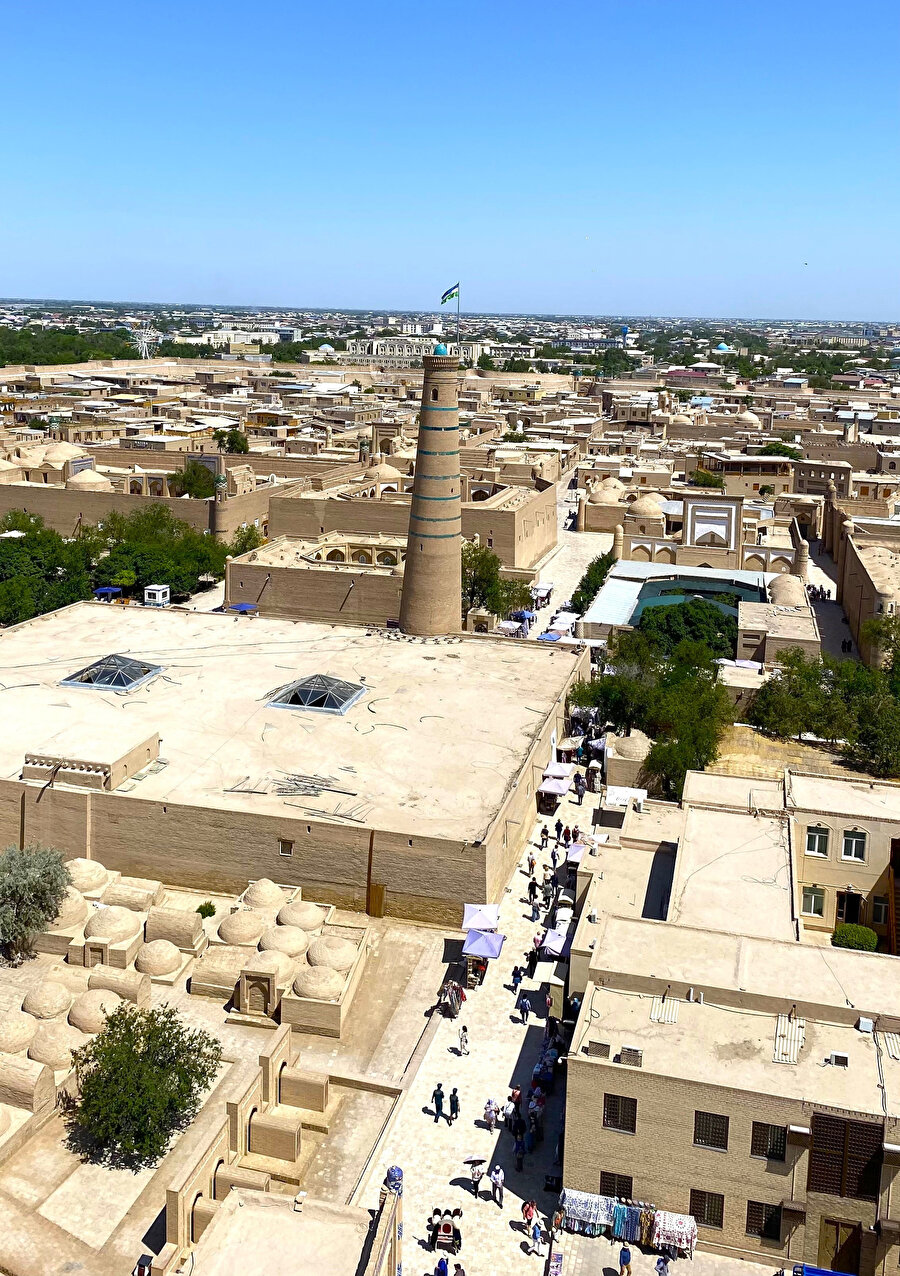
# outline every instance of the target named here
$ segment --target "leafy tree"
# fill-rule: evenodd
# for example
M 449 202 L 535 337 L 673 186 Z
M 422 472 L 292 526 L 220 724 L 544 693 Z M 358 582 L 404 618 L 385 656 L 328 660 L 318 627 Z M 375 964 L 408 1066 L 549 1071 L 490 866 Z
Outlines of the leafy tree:
M 174 1008 L 167 1005 L 146 1010 L 125 1002 L 108 1017 L 105 1027 L 74 1055 L 78 1096 L 66 1104 L 69 1145 L 86 1159 L 135 1170 L 157 1163 L 164 1155 L 173 1135 L 187 1126 L 197 1113 L 203 1093 L 215 1079 L 222 1060 L 222 1045 L 206 1031 L 186 1029 Z
M 684 640 L 704 643 L 714 657 L 733 659 L 737 644 L 737 619 L 726 614 L 715 604 L 704 599 L 694 598 L 673 606 L 648 607 L 643 611 L 638 628 L 667 655 Z
M 900 776 L 900 702 L 884 687 L 884 694 L 873 696 L 860 704 L 855 738 L 848 744 L 847 755 L 851 763 L 881 778 L 894 778 Z
M 769 496 L 775 494 L 775 487 L 768 484 L 760 485 L 759 494 L 761 496 Z
M 765 445 L 761 450 L 759 455 L 766 456 L 781 456 L 796 460 L 802 459 L 802 450 L 795 447 L 790 447 L 786 443 L 773 441 Z
M 877 933 L 870 928 L 863 925 L 851 923 L 842 923 L 837 926 L 831 938 L 831 944 L 836 947 L 855 950 L 873 952 L 877 949 L 878 939 Z
M 529 588 L 523 581 L 503 579 L 500 574 L 501 564 L 499 557 L 486 546 L 463 540 L 462 551 L 462 601 L 463 615 L 472 608 L 483 607 L 502 619 L 506 619 L 511 611 L 530 607 L 532 601 Z
M 258 548 L 264 543 L 264 539 L 259 530 L 253 523 L 238 529 L 227 551 L 229 555 L 235 557 Z
M 123 329 L 112 331 L 80 331 L 75 325 L 57 329 L 43 329 L 34 325 L 17 330 L 0 326 L 0 366 L 24 364 L 45 365 L 76 363 L 94 359 L 136 359 L 136 349 L 130 342 L 128 332 Z
M 487 353 L 482 353 L 479 357 L 476 364 L 477 368 L 487 371 L 495 370 L 495 364 L 492 358 Z
M 527 440 L 527 435 L 525 431 L 513 430 L 508 430 L 502 437 L 504 442 L 523 442 Z
M 22 849 L 10 845 L 0 856 L 0 943 L 8 956 L 18 960 L 29 951 L 33 937 L 57 917 L 71 879 L 58 850 L 31 843 Z
M 616 561 L 611 551 L 596 558 L 589 564 L 572 596 L 572 610 L 583 615 L 588 609 L 604 583 L 608 574 Z
M 720 475 L 714 474 L 701 468 L 699 468 L 691 472 L 688 482 L 690 486 L 706 488 L 713 488 L 724 489 L 724 478 Z
M 201 917 L 205 919 L 213 917 L 216 912 L 215 906 L 211 901 L 207 900 L 198 905 L 196 911 Z
M 247 434 L 236 428 L 226 430 L 222 429 L 213 431 L 213 438 L 220 450 L 232 454 L 246 454 L 250 452 Z
M 211 499 L 215 494 L 215 476 L 210 469 L 193 458 L 189 458 L 181 470 L 172 475 L 169 481 L 170 489 L 174 491 L 177 496 L 186 496 L 196 499 Z

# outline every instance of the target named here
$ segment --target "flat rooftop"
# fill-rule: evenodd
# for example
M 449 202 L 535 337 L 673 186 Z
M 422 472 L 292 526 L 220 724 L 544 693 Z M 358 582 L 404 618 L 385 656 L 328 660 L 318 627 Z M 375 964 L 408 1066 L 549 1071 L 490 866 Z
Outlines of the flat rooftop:
M 770 603 L 742 602 L 738 605 L 738 625 L 741 630 L 758 630 L 766 632 L 768 637 L 818 642 L 820 637 L 815 617 L 811 610 L 805 606 L 791 607 Z
M 684 804 L 705 805 L 749 811 L 755 808 L 766 811 L 781 810 L 784 806 L 784 786 L 781 778 L 776 779 L 720 774 L 703 771 L 687 771 L 682 798 Z
M 775 574 L 740 570 L 719 569 L 622 560 L 614 564 L 605 582 L 583 618 L 585 623 L 597 625 L 628 625 L 641 599 L 641 591 L 648 583 L 660 580 L 670 580 L 674 586 L 691 579 L 721 583 L 724 592 L 733 584 L 754 588 L 765 594 L 768 583 L 775 578 Z
M 842 779 L 790 771 L 788 777 L 788 809 L 816 812 L 826 812 L 839 816 L 900 821 L 900 785 L 876 781 Z
M 581 658 L 572 651 L 540 644 L 470 637 L 415 641 L 376 630 L 160 608 L 83 603 L 0 632 L 0 678 L 7 729 L 0 739 L 0 777 L 18 779 L 26 751 L 51 750 L 55 738 L 76 728 L 84 749 L 95 735 L 108 748 L 118 730 L 126 742 L 158 732 L 165 766 L 116 794 L 135 801 L 150 800 L 296 818 L 297 803 L 317 818 L 463 842 L 482 839 Z M 270 705 L 273 691 L 317 673 L 361 685 L 365 692 L 343 715 Z M 162 671 L 131 692 L 60 685 L 63 680 L 113 652 L 160 666 Z M 330 777 L 343 792 L 285 798 L 273 790 L 288 772 Z

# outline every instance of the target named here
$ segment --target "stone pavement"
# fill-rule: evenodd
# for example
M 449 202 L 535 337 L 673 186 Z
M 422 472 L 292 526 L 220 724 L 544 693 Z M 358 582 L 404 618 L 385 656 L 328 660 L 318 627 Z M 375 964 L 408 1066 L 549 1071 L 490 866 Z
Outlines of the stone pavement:
M 566 519 L 577 509 L 577 494 L 574 489 L 569 491 L 563 480 L 558 495 L 558 542 L 556 550 L 540 568 L 539 581 L 553 583 L 554 589 L 549 606 L 538 611 L 537 620 L 531 627 L 529 637 L 534 639 L 545 630 L 552 616 L 572 595 L 589 563 L 612 548 L 613 534 L 569 531 L 565 530 Z
M 621 1242 L 611 1242 L 604 1238 L 591 1238 L 563 1233 L 557 1247 L 562 1253 L 563 1258 L 560 1276 L 619 1276 L 618 1259 Z M 757 1264 L 736 1258 L 697 1251 L 692 1260 L 686 1259 L 669 1262 L 670 1276 L 733 1276 L 759 1276 L 781 1269 L 772 1264 Z M 654 1252 L 642 1253 L 638 1246 L 632 1245 L 632 1276 L 656 1276 L 655 1265 L 658 1255 Z

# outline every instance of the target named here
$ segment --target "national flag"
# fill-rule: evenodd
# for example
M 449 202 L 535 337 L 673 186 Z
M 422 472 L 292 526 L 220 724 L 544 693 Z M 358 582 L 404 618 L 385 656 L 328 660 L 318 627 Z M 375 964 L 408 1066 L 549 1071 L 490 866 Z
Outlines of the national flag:
M 459 283 L 457 283 L 443 293 L 440 304 L 443 305 L 454 298 L 459 296 Z

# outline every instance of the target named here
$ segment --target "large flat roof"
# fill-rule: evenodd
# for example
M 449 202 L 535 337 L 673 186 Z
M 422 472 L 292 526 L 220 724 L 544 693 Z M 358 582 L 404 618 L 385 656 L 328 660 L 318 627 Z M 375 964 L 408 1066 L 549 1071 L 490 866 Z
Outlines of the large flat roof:
M 0 777 L 18 778 L 26 751 L 52 752 L 54 740 L 69 740 L 74 728 L 84 750 L 94 737 L 107 749 L 119 733 L 126 744 L 158 731 L 166 766 L 144 778 L 121 796 L 299 818 L 307 814 L 403 833 L 471 841 L 482 839 L 581 657 L 543 644 L 466 637 L 447 640 L 413 640 L 376 630 L 160 608 L 82 603 L 0 633 L 0 673 L 6 729 L 0 736 Z M 365 694 L 343 715 L 271 706 L 272 691 L 315 673 L 365 685 Z M 61 681 L 111 653 L 130 655 L 162 667 L 162 672 L 132 692 L 61 686 Z M 343 793 L 323 791 L 319 796 L 278 796 L 272 784 L 289 772 L 333 777 Z M 241 783 L 253 793 L 228 791 Z
M 891 784 L 872 780 L 835 778 L 789 771 L 787 788 L 789 809 L 868 819 L 900 821 L 900 784 Z

